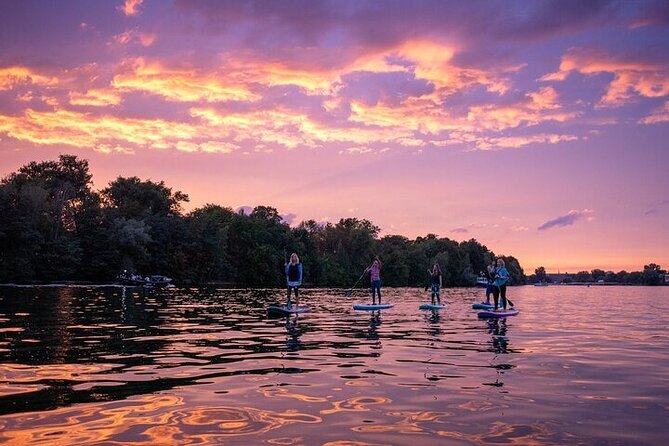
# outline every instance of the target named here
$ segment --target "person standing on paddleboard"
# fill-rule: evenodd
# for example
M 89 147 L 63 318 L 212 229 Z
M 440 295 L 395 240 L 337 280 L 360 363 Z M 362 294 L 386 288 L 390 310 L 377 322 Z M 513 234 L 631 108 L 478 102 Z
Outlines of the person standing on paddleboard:
M 297 253 L 292 253 L 290 257 L 290 261 L 285 264 L 285 272 L 287 283 L 287 306 L 290 310 L 292 306 L 291 299 L 292 290 L 294 289 L 296 306 L 299 306 L 299 288 L 302 284 L 303 272 L 303 267 L 299 260 Z
M 506 312 L 507 307 L 507 303 L 506 294 L 507 283 L 509 279 L 509 273 L 505 266 L 504 260 L 500 258 L 501 259 L 497 259 L 497 267 L 495 270 L 495 279 L 493 283 L 495 287 L 493 294 L 495 307 L 495 311 L 499 309 L 499 301 L 500 297 L 503 308 Z
M 370 272 L 371 287 L 372 297 L 372 305 L 376 304 L 375 303 L 375 297 L 378 293 L 378 304 L 381 305 L 381 278 L 380 280 L 381 263 L 377 255 L 370 267 L 366 268 L 365 272 Z
M 486 304 L 490 304 L 490 298 L 494 293 L 495 287 L 494 283 L 495 277 L 495 272 L 496 268 L 494 258 L 487 267 L 485 276 L 488 280 L 488 284 L 486 288 Z
M 440 290 L 442 286 L 442 273 L 439 264 L 435 262 L 433 266 L 432 270 L 427 270 L 430 275 L 431 293 L 431 301 L 432 305 L 441 305 L 440 300 Z

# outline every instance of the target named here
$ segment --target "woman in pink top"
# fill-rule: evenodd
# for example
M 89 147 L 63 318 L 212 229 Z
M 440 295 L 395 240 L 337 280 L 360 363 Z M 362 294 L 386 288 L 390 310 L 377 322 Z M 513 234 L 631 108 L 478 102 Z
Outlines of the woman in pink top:
M 366 268 L 365 272 L 369 271 L 370 273 L 371 284 L 372 298 L 372 304 L 375 305 L 375 298 L 378 293 L 378 304 L 381 304 L 381 282 L 380 277 L 381 263 L 377 255 L 370 267 Z

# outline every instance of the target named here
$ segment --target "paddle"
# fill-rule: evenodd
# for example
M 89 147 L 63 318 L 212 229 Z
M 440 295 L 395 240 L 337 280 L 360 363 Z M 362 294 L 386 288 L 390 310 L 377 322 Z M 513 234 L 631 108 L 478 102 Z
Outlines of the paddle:
M 357 287 L 356 286 L 366 273 L 367 271 L 367 269 L 364 270 L 362 274 L 354 284 L 353 287 L 345 291 L 344 294 L 345 297 L 350 297 L 352 294 L 353 288 Z

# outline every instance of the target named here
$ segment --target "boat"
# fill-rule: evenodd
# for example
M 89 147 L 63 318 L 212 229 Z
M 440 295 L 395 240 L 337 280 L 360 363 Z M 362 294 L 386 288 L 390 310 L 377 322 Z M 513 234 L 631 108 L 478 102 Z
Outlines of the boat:
M 487 288 L 488 284 L 488 278 L 487 278 L 483 276 L 479 276 L 476 280 L 476 286 L 478 287 Z
M 142 276 L 125 271 L 118 275 L 117 279 L 122 285 L 129 286 L 159 287 L 164 287 L 170 285 L 172 281 L 171 278 L 161 275 L 156 275 Z

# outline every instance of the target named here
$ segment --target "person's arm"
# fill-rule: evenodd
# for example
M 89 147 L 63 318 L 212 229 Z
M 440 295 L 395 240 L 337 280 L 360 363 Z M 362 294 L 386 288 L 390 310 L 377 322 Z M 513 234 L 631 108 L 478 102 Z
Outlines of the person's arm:
M 301 285 L 303 277 L 303 267 L 301 263 L 299 263 L 298 266 L 298 280 L 300 284 Z
M 439 286 L 441 289 L 442 285 L 442 276 L 443 275 L 439 274 Z

